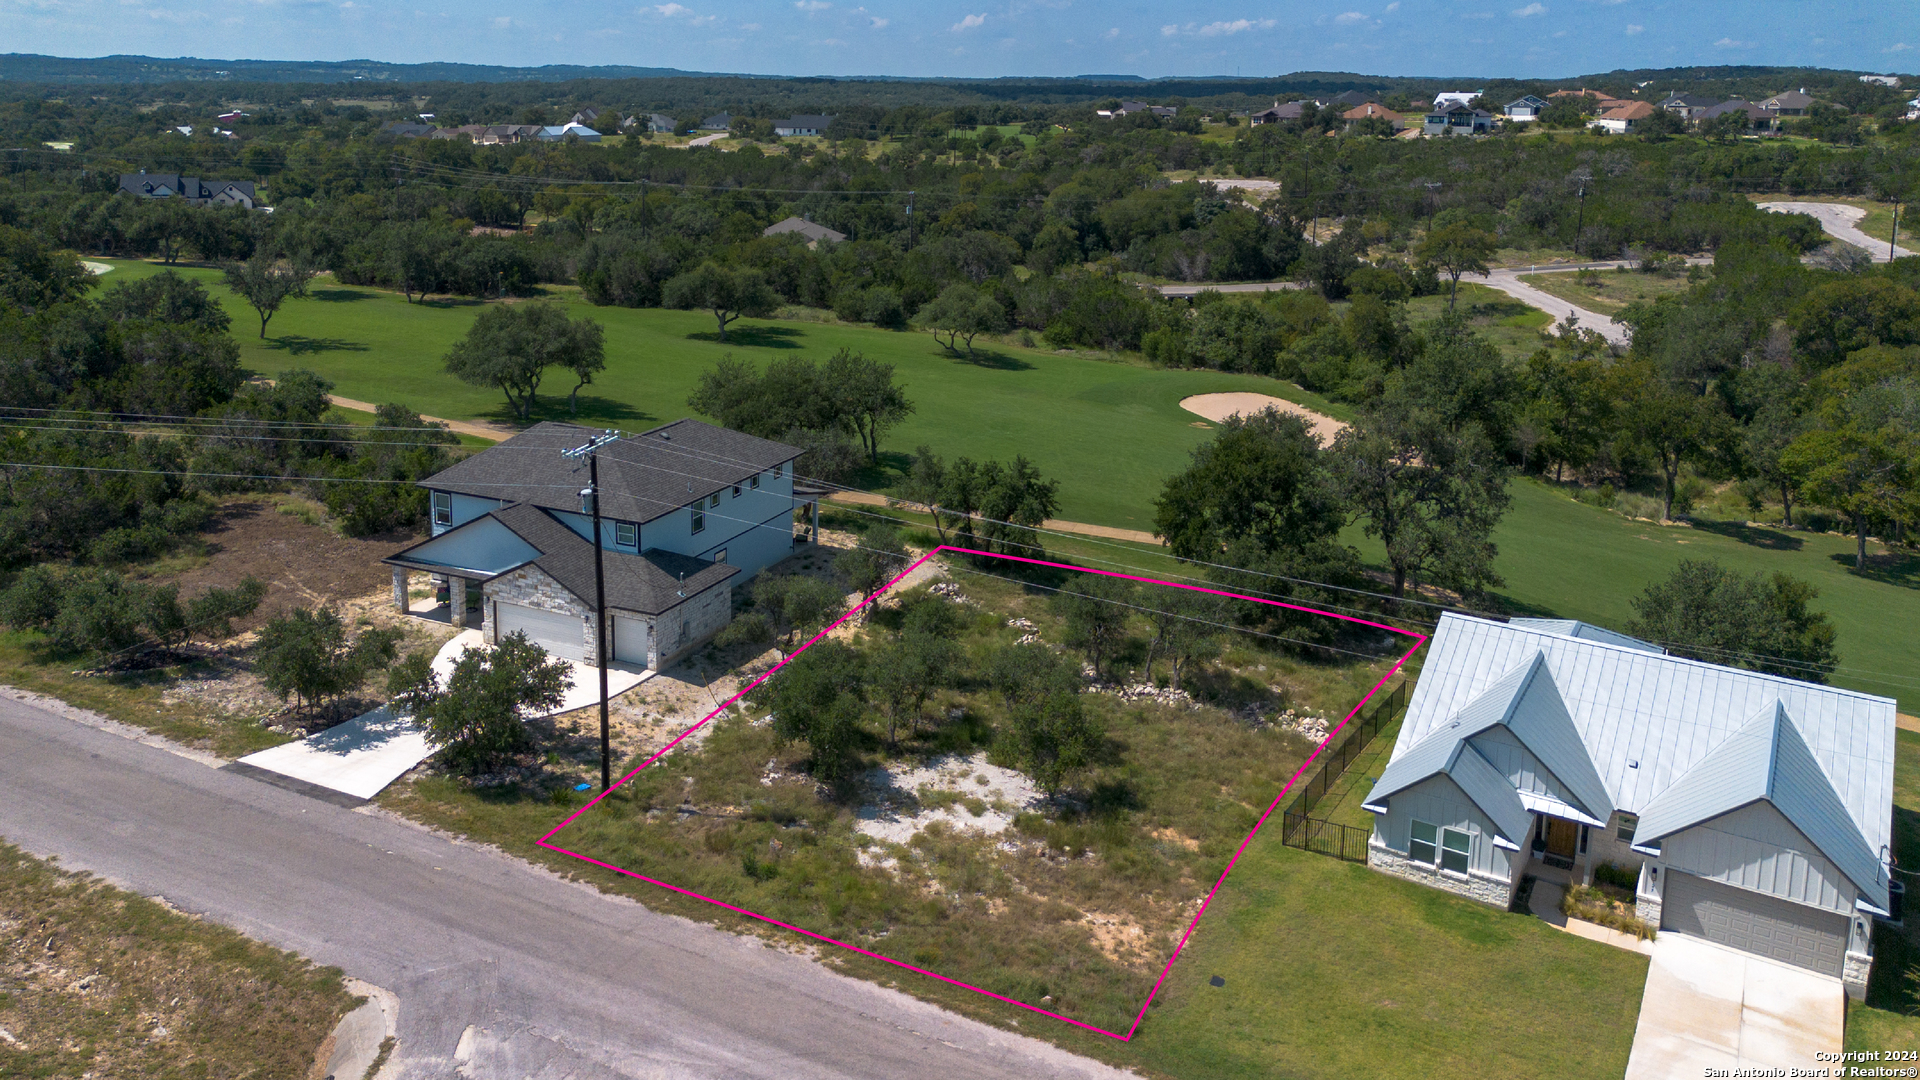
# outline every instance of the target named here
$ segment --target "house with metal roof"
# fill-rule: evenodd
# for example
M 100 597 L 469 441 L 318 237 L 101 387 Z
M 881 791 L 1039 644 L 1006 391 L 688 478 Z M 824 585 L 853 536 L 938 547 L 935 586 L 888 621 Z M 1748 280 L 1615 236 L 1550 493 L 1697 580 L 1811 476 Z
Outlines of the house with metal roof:
M 1890 879 L 1895 703 L 1889 699 L 1671 656 L 1654 644 L 1574 621 L 1520 620 L 1503 623 L 1448 613 L 1439 622 L 1392 755 L 1365 801 L 1374 818 L 1368 861 L 1377 870 L 1506 907 L 1524 879 L 1591 884 L 1597 867 L 1609 863 L 1634 875 L 1635 914 L 1658 930 L 1695 936 L 1840 978 L 1854 998 L 1862 997 L 1872 962 L 1871 930 L 1875 917 L 1898 916 L 1900 887 Z
M 605 582 L 596 582 L 594 533 L 585 463 L 562 453 L 585 445 L 604 433 L 568 423 L 544 422 L 423 480 L 432 508 L 432 536 L 383 560 L 393 569 L 394 603 L 407 610 L 409 575 L 422 572 L 447 585 L 450 622 L 465 627 L 472 600 L 467 585 L 477 582 L 483 640 L 493 644 L 518 630 L 553 655 L 590 663 L 599 656 L 596 628 L 604 623 L 609 632 L 609 659 L 658 671 L 703 643 L 732 617 L 732 588 L 791 554 L 796 542 L 792 518 L 819 495 L 794 486 L 795 447 L 686 419 L 612 441 L 598 449 L 600 528 L 597 544 Z
M 1527 123 L 1535 121 L 1551 104 L 1538 96 L 1529 94 L 1507 104 L 1502 111 L 1504 116 L 1510 121 L 1518 123 Z

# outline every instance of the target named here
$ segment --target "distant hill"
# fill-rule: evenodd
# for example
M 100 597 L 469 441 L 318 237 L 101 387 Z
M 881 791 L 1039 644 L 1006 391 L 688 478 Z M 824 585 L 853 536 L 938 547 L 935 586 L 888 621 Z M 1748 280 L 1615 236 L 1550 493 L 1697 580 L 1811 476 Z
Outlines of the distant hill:
M 236 81 L 290 83 L 324 83 L 366 81 L 402 83 L 427 82 L 553 82 L 584 79 L 620 79 L 682 76 L 706 74 L 670 68 L 562 65 L 518 68 L 456 63 L 393 64 L 368 60 L 324 61 L 217 60 L 119 55 L 95 58 L 67 58 L 18 53 L 0 55 L 0 81 L 54 84 L 112 83 L 118 84 L 196 81 Z

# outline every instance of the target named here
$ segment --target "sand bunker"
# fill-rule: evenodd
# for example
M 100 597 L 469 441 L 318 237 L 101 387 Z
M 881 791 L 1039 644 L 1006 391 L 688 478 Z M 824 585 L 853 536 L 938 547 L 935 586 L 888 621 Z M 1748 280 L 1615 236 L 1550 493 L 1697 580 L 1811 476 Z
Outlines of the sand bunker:
M 1179 403 L 1183 409 L 1217 423 L 1225 422 L 1232 415 L 1252 415 L 1270 407 L 1282 413 L 1300 417 L 1307 421 L 1324 446 L 1330 445 L 1338 434 L 1347 428 L 1347 424 L 1280 398 L 1251 392 L 1199 394 L 1184 399 Z

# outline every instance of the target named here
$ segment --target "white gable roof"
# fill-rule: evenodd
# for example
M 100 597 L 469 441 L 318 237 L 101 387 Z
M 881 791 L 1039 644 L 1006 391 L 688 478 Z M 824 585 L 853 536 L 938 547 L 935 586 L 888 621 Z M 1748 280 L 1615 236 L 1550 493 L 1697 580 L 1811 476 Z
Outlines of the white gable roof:
M 1540 655 L 1615 809 L 1638 815 L 1765 709 L 1783 706 L 1855 830 L 1877 858 L 1890 842 L 1896 703 L 1890 699 L 1660 654 L 1637 648 L 1448 613 L 1441 616 L 1392 756 L 1394 763 L 1451 722 L 1502 679 Z

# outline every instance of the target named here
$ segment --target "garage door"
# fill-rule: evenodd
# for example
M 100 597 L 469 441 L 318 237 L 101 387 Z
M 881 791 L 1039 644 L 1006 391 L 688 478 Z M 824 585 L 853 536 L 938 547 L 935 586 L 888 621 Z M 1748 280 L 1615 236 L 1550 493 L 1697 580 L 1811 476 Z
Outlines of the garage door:
M 616 614 L 614 618 L 613 657 L 616 661 L 646 667 L 650 641 L 649 629 L 646 620 Z
M 541 646 L 553 655 L 577 661 L 584 660 L 584 620 L 574 615 L 501 602 L 497 607 L 498 636 L 503 638 L 517 631 L 523 631 L 529 640 Z
M 1669 870 L 1660 929 L 1687 934 L 1833 976 L 1841 975 L 1848 924 L 1847 917 Z

